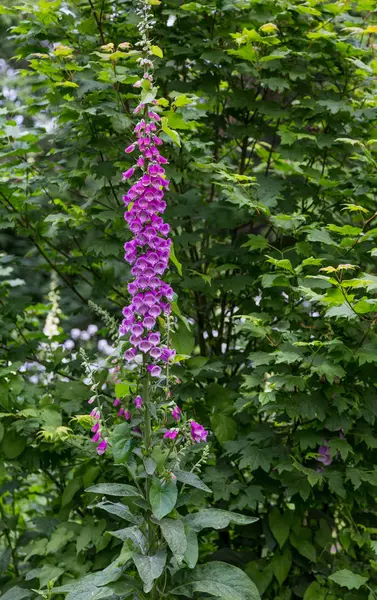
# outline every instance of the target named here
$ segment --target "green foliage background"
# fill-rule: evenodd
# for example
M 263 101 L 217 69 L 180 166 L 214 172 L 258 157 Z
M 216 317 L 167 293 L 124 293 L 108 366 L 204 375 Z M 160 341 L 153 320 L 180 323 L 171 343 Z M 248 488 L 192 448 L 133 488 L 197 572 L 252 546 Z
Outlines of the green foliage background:
M 241 566 L 255 582 L 265 600 L 374 600 L 377 596 L 377 393 L 376 154 L 377 132 L 377 16 L 374 0 L 331 2 L 324 0 L 208 0 L 202 3 L 164 0 L 156 9 L 155 39 L 164 56 L 156 59 L 172 190 L 168 196 L 167 220 L 172 224 L 176 260 L 169 277 L 179 299 L 175 312 L 182 315 L 173 340 L 178 353 L 190 357 L 173 367 L 180 382 L 172 392 L 178 403 L 212 431 L 212 456 L 201 477 L 214 491 L 212 506 L 259 516 L 257 524 L 201 534 L 201 557 Z M 130 274 L 121 252 L 128 235 L 123 218 L 121 172 L 132 166 L 123 149 L 131 142 L 137 68 L 131 47 L 117 49 L 119 43 L 136 41 L 134 3 L 130 0 L 42 0 L 1 6 L 1 30 L 10 34 L 1 46 L 6 65 L 1 71 L 0 255 L 0 495 L 0 599 L 61 598 L 51 588 L 105 569 L 119 550 L 120 542 L 105 533 L 115 519 L 91 510 L 86 487 L 105 480 L 127 482 L 127 474 L 105 457 L 98 458 L 89 441 L 86 402 L 90 394 L 79 356 L 61 348 L 71 329 L 97 323 L 100 336 L 83 344 L 94 361 L 100 337 L 109 339 L 105 324 L 88 304 L 89 299 L 119 320 Z M 61 332 L 52 345 L 42 332 L 51 305 L 47 298 L 53 270 L 58 278 L 61 297 Z M 27 361 L 42 366 L 37 384 L 20 367 Z M 328 446 L 332 461 L 327 467 L 318 462 L 319 446 Z M 111 399 L 115 395 L 105 364 L 102 375 Z M 197 489 L 190 494 L 199 508 L 207 492 Z M 90 598 L 76 589 L 66 598 Z M 125 597 L 114 587 L 111 598 Z

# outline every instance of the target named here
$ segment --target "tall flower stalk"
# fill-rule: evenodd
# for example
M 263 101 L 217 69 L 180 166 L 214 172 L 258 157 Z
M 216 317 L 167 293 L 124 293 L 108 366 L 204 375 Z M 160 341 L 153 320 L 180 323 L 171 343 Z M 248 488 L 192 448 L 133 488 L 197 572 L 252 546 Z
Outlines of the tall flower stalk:
M 108 402 L 100 403 L 99 381 L 92 381 L 93 396 L 88 402 L 98 404 L 92 409 L 94 441 L 98 443 L 97 452 L 102 455 L 110 445 L 115 464 L 125 466 L 135 486 L 119 482 L 98 484 L 86 490 L 96 494 L 127 497 L 127 506 L 107 500 L 94 506 L 131 522 L 133 526 L 111 533 L 125 542 L 116 566 L 124 566 L 124 572 L 133 575 L 127 582 L 135 600 L 187 597 L 191 585 L 202 592 L 201 581 L 205 581 L 205 591 L 218 596 L 218 579 L 226 581 L 226 596 L 220 595 L 225 600 L 229 600 L 230 578 L 240 587 L 245 600 L 260 600 L 256 588 L 244 573 L 232 566 L 216 563 L 195 569 L 198 558 L 197 532 L 206 527 L 224 528 L 231 520 L 244 525 L 254 522 L 254 518 L 215 509 L 194 513 L 189 512 L 193 507 L 192 496 L 186 487 L 192 487 L 205 493 L 212 493 L 198 475 L 210 454 L 209 446 L 205 444 L 194 452 L 192 446 L 206 441 L 208 433 L 200 423 L 187 418 L 173 400 L 169 391 L 169 381 L 172 377 L 168 364 L 174 360 L 175 352 L 170 346 L 170 327 L 174 325 L 170 310 L 174 294 L 172 287 L 163 279 L 168 268 L 171 245 L 169 225 L 162 218 L 166 208 L 165 193 L 170 189 L 165 170 L 167 159 L 160 153 L 163 142 L 159 132 L 161 120 L 156 94 L 152 56 L 152 46 L 149 35 L 153 22 L 150 4 L 155 0 L 140 0 L 138 6 L 140 40 L 138 61 L 143 73 L 134 86 L 141 91 L 140 101 L 133 112 L 141 118 L 134 127 L 135 140 L 125 150 L 128 155 L 135 155 L 135 163 L 122 175 L 125 181 L 135 178 L 124 197 L 126 220 L 133 238 L 125 243 L 125 259 L 131 267 L 132 280 L 128 285 L 130 303 L 124 307 L 120 335 L 126 339 L 129 346 L 123 356 L 137 378 L 137 382 L 119 383 L 135 393 L 125 406 L 121 406 L 124 396 L 113 401 L 117 414 L 116 419 L 124 421 L 113 428 L 107 426 Z M 123 368 L 118 364 L 114 370 L 117 380 L 122 378 Z
M 176 353 L 170 346 L 171 308 L 174 292 L 172 288 L 163 278 L 168 268 L 171 246 L 170 227 L 162 217 L 166 209 L 165 192 L 169 190 L 169 181 L 166 176 L 165 167 L 169 162 L 160 152 L 163 142 L 160 136 L 161 119 L 156 98 L 157 89 L 154 85 L 153 47 L 149 35 L 154 23 L 151 7 L 148 0 L 139 0 L 136 12 L 139 18 L 140 41 L 135 45 L 141 50 L 137 61 L 142 71 L 141 76 L 133 86 L 141 92 L 139 102 L 133 112 L 140 117 L 134 128 L 135 141 L 125 149 L 126 155 L 135 155 L 135 162 L 123 175 L 123 180 L 127 182 L 135 178 L 123 198 L 126 210 L 124 216 L 133 237 L 124 244 L 125 260 L 131 267 L 132 280 L 128 285 L 130 303 L 122 309 L 123 317 L 119 331 L 120 335 L 128 338 L 130 347 L 124 353 L 125 361 L 138 372 L 139 392 L 133 403 L 136 409 L 144 411 L 142 434 L 145 455 L 149 455 L 152 447 L 152 433 L 151 414 L 157 414 L 152 402 L 162 384 L 168 397 L 167 404 L 172 404 L 172 418 L 175 423 L 180 422 L 181 428 L 175 427 L 167 431 L 157 425 L 165 440 L 186 443 L 199 443 L 207 440 L 207 431 L 198 423 L 181 419 L 181 410 L 169 399 L 169 363 L 173 361 Z M 95 424 L 93 442 L 98 443 L 97 452 L 104 455 L 108 445 L 103 429 Z M 129 408 L 119 407 L 117 415 L 129 421 L 133 418 Z M 117 408 L 121 401 L 117 398 L 113 403 Z

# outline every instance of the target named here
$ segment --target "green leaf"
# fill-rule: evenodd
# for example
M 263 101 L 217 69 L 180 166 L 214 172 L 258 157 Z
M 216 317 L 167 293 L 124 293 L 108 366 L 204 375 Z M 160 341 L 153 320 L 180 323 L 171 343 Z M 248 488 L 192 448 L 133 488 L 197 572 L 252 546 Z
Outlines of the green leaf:
M 92 526 L 88 526 L 82 528 L 78 537 L 77 536 L 76 545 L 76 553 L 78 554 L 83 550 L 88 547 L 88 546 L 92 540 Z
M 290 549 L 285 549 L 283 553 L 279 551 L 275 552 L 271 565 L 274 574 L 280 586 L 284 583 L 288 575 L 292 565 L 292 555 Z
M 26 589 L 24 589 L 18 586 L 14 586 L 7 591 L 2 595 L 0 596 L 0 600 L 24 600 L 25 598 L 29 598 L 32 594 L 30 590 Z
M 121 383 L 117 383 L 115 386 L 115 396 L 119 398 L 121 398 L 125 397 L 131 393 L 132 393 L 132 391 L 136 389 L 136 384 L 131 382 L 123 382 Z
M 111 483 L 101 483 L 90 487 L 85 490 L 85 492 L 106 495 L 123 497 L 132 496 L 141 496 L 140 492 L 138 491 L 136 487 L 127 484 Z
M 161 48 L 155 45 L 152 45 L 151 48 L 152 53 L 156 56 L 160 58 L 163 58 L 163 52 Z
M 240 464 L 240 468 L 244 468 L 247 466 L 253 471 L 258 470 L 256 469 L 261 468 L 267 473 L 270 471 L 272 458 L 271 449 L 267 448 L 263 449 L 256 446 L 248 446 L 245 450 L 241 459 Z
M 196 567 L 193 571 L 182 574 L 178 573 L 173 582 L 172 594 L 191 596 L 194 592 L 209 594 L 214 596 L 219 600 L 260 600 L 260 595 L 255 585 L 246 574 L 240 569 L 230 564 L 213 561 L 207 564 Z
M 329 576 L 329 579 L 333 581 L 339 585 L 345 587 L 349 590 L 358 589 L 362 586 L 368 581 L 368 577 L 361 576 L 347 569 L 343 569 Z
M 174 244 L 172 243 L 170 247 L 170 253 L 169 257 L 177 269 L 178 272 L 181 277 L 182 275 L 182 265 L 178 260 L 175 253 Z
M 290 541 L 293 547 L 303 556 L 312 562 L 316 562 L 316 550 L 314 546 L 310 540 L 306 539 L 306 535 L 301 535 L 301 532 L 292 532 L 290 536 Z M 301 527 L 301 531 L 305 534 L 306 532 Z M 310 529 L 308 532 L 310 536 Z
M 12 549 L 8 546 L 6 549 L 1 552 L 0 557 L 0 572 L 4 574 L 7 570 L 9 566 L 12 554 Z
M 210 417 L 211 427 L 215 434 L 220 444 L 228 441 L 234 439 L 237 429 L 237 424 L 235 420 L 230 417 L 218 412 Z
M 155 472 L 157 467 L 157 463 L 156 462 L 153 458 L 149 457 L 147 457 L 143 459 L 145 470 L 148 475 L 153 475 Z
M 114 531 L 108 532 L 113 536 L 123 541 L 123 542 L 127 540 L 131 540 L 136 547 L 143 553 L 145 553 L 147 549 L 147 541 L 144 535 L 141 531 L 137 526 L 133 526 Z
M 288 538 L 291 525 L 290 517 L 289 519 L 287 513 L 280 513 L 279 509 L 275 507 L 270 511 L 269 516 L 269 525 L 272 532 L 281 549 Z
M 167 117 L 162 117 L 161 124 L 162 122 L 162 130 L 166 135 L 172 139 L 175 144 L 179 147 L 181 146 L 181 143 L 179 134 L 168 126 L 168 121 Z
M 196 532 L 187 525 L 185 525 L 185 530 L 187 547 L 185 553 L 184 560 L 190 569 L 194 569 L 198 561 L 199 553 L 198 538 Z
M 324 590 L 318 582 L 314 581 L 309 586 L 306 590 L 304 596 L 303 600 L 325 600 L 327 594 L 326 590 Z
M 179 563 L 182 562 L 187 550 L 187 542 L 183 520 L 177 520 L 166 518 L 160 521 L 159 524 L 162 533 L 170 549 Z
M 195 339 L 193 333 L 186 328 L 182 323 L 179 323 L 177 330 L 171 335 L 171 339 L 172 345 L 178 354 L 185 355 L 191 355 L 194 350 L 195 346 Z
M 135 515 L 130 511 L 129 507 L 124 505 L 120 503 L 115 503 L 108 501 L 104 501 L 90 506 L 90 508 L 99 508 L 111 514 L 118 516 L 118 517 L 137 525 L 141 523 L 143 520 L 142 518 Z
M 76 478 L 72 480 L 71 480 L 65 488 L 62 497 L 62 507 L 66 506 L 69 502 L 70 503 L 76 493 L 82 486 L 82 479 L 80 478 Z
M 194 531 L 198 532 L 205 528 L 222 529 L 228 526 L 231 521 L 237 525 L 247 525 L 256 522 L 258 518 L 246 516 L 238 513 L 225 511 L 220 509 L 204 509 L 199 512 L 190 514 L 184 517 L 184 522 L 191 527 Z
M 176 483 L 172 481 L 162 482 L 158 479 L 154 479 L 150 491 L 149 498 L 154 516 L 159 520 L 160 520 L 171 512 L 176 504 L 178 492 Z
M 133 559 L 140 577 L 144 584 L 144 592 L 149 593 L 153 587 L 154 581 L 160 577 L 163 571 L 166 561 L 166 552 L 162 550 L 155 555 L 151 556 L 146 556 L 138 554 L 133 554 Z
M 5 432 L 5 433 L 1 443 L 2 450 L 6 458 L 11 459 L 17 458 L 24 450 L 26 445 L 26 441 L 24 437 L 18 436 L 14 430 L 9 430 Z
M 243 247 L 247 247 L 251 249 L 252 250 L 261 250 L 265 249 L 268 245 L 268 241 L 264 236 L 258 235 L 251 235 L 250 234 L 248 242 L 246 242 L 243 246 Z
M 197 474 L 190 472 L 188 472 L 177 470 L 173 472 L 178 481 L 209 493 L 212 493 L 211 489 L 199 478 Z
M 41 589 L 45 588 L 50 581 L 54 582 L 66 571 L 62 568 L 54 565 L 48 564 L 44 564 L 40 570 L 37 576 L 39 580 Z
M 110 441 L 112 445 L 112 450 L 115 464 L 120 464 L 126 462 L 130 455 L 132 450 L 132 439 L 130 434 L 131 428 L 128 423 L 123 423 L 116 426 L 111 434 Z

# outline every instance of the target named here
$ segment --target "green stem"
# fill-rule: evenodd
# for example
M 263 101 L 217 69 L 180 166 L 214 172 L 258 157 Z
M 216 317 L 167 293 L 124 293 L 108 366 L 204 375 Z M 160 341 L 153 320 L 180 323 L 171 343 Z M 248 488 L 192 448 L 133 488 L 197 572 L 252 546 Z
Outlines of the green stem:
M 149 402 L 149 381 L 148 372 L 146 368 L 146 361 L 144 358 L 144 365 L 145 373 L 142 384 L 142 395 L 144 407 L 144 438 L 145 454 L 147 458 L 149 456 L 152 444 L 151 414 Z M 149 518 L 147 527 L 148 529 L 149 551 L 151 551 L 153 544 L 153 524 Z M 145 492 L 146 500 L 149 501 L 149 497 L 151 484 L 151 478 L 147 472 L 146 477 Z
M 151 415 L 149 401 L 149 382 L 148 373 L 145 368 L 145 376 L 143 379 L 142 392 L 142 396 L 145 410 L 144 413 L 144 438 L 146 454 L 148 456 L 151 448 L 152 442 L 151 419 Z
M 377 596 L 376 595 L 370 587 L 371 586 L 366 585 L 365 587 L 370 591 L 373 596 L 373 598 L 377 598 Z

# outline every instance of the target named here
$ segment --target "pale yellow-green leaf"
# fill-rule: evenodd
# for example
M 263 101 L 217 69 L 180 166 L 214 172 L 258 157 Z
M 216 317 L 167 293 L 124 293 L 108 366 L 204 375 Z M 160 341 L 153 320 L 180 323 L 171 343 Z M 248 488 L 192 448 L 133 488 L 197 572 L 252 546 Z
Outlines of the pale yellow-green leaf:
M 368 34 L 371 33 L 377 33 L 377 26 L 375 25 L 369 25 L 364 31 L 364 33 Z
M 261 31 L 264 33 L 274 33 L 278 31 L 278 27 L 273 23 L 270 23 L 270 22 L 263 25 L 259 28 L 259 31 Z
M 163 53 L 162 49 L 158 46 L 156 45 L 152 45 L 151 48 L 152 53 L 156 56 L 160 58 L 163 58 Z
M 80 87 L 75 83 L 71 81 L 61 81 L 63 82 L 58 82 L 54 84 L 57 87 L 65 87 L 76 88 Z

